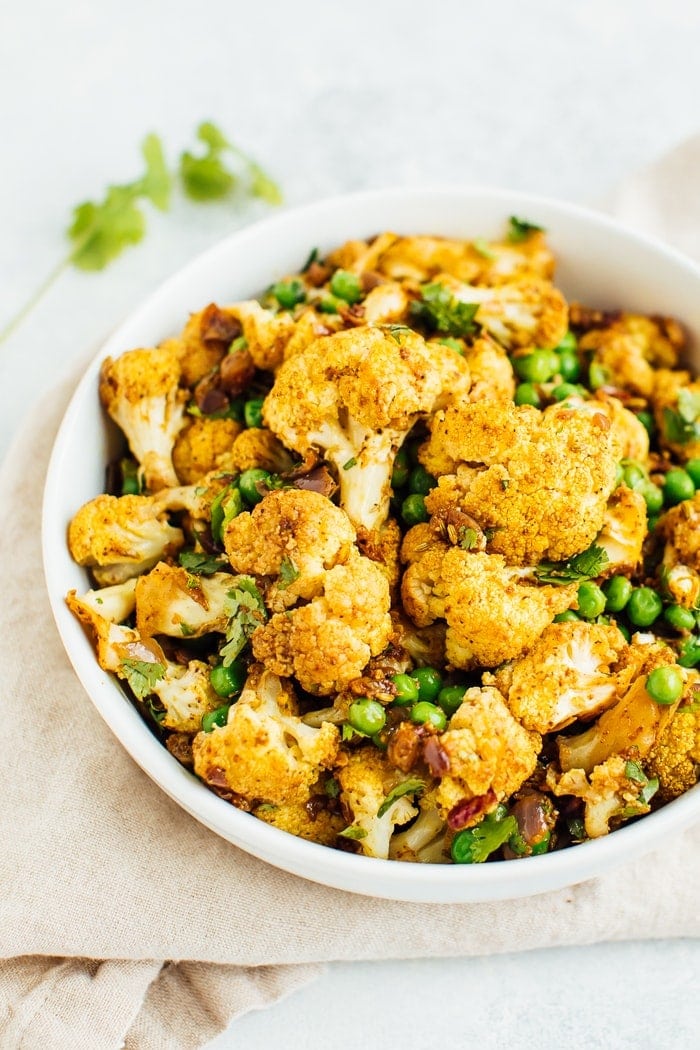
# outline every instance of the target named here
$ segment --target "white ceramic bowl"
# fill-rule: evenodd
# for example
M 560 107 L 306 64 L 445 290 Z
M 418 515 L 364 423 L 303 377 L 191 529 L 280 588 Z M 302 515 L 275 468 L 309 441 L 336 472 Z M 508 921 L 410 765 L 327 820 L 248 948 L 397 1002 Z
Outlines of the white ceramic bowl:
M 98 404 L 98 371 L 102 358 L 139 346 L 149 346 L 180 330 L 189 314 L 211 301 L 225 303 L 255 295 L 277 278 L 299 268 L 313 246 L 326 251 L 350 238 L 361 238 L 389 229 L 404 233 L 430 233 L 459 237 L 500 236 L 511 213 L 545 226 L 558 260 L 556 282 L 566 295 L 598 308 L 622 308 L 677 316 L 688 328 L 696 362 L 700 367 L 700 268 L 674 251 L 622 228 L 606 217 L 564 203 L 513 192 L 477 188 L 374 191 L 333 199 L 276 215 L 230 236 L 169 279 L 110 338 L 78 385 L 58 434 L 47 476 L 43 513 L 43 552 L 49 596 L 61 637 L 81 683 L 104 719 L 132 757 L 164 791 L 194 817 L 232 843 L 282 869 L 336 888 L 388 898 L 427 902 L 481 901 L 530 895 L 582 881 L 635 854 L 652 849 L 700 816 L 700 786 L 645 818 L 606 837 L 550 854 L 516 861 L 467 866 L 414 864 L 384 861 L 346 853 L 296 838 L 240 811 L 213 794 L 175 760 L 153 736 L 117 682 L 98 667 L 91 644 L 62 600 L 69 589 L 86 590 L 87 574 L 72 562 L 66 546 L 66 526 L 78 507 L 103 490 L 104 470 L 113 437 Z

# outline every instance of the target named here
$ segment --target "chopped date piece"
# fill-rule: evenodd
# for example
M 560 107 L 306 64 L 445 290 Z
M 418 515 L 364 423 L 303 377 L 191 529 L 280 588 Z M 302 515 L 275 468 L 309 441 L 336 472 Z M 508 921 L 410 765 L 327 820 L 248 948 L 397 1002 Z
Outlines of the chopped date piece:
M 450 811 L 447 818 L 448 825 L 454 832 L 475 823 L 493 807 L 496 801 L 496 796 L 491 788 L 485 795 L 474 797 L 470 799 L 464 799 L 455 805 Z

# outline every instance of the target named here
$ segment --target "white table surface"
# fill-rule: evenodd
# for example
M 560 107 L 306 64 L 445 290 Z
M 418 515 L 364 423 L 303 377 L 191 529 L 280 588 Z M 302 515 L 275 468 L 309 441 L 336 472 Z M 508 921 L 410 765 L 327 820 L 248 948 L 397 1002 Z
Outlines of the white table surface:
M 395 184 L 486 182 L 594 202 L 627 175 L 700 128 L 700 7 L 692 0 L 490 0 L 445 0 L 422 6 L 391 0 L 242 3 L 235 0 L 27 1 L 23 4 L 0 3 L 0 328 L 66 253 L 64 234 L 71 206 L 139 173 L 138 143 L 150 129 L 161 134 L 172 157 L 186 145 L 200 119 L 213 119 L 280 178 L 289 205 L 352 189 Z M 286 1050 L 467 1046 L 636 1048 L 697 1046 L 697 941 L 595 946 L 517 954 L 496 958 L 332 965 L 322 979 L 281 1003 L 238 1020 L 212 1047 L 262 1050 L 283 1039 Z M 4 452 L 26 408 L 168 275 L 195 253 L 264 211 L 259 205 L 239 212 L 226 205 L 196 206 L 178 199 L 168 216 L 150 215 L 148 237 L 104 272 L 93 276 L 67 270 L 0 351 L 0 451 Z

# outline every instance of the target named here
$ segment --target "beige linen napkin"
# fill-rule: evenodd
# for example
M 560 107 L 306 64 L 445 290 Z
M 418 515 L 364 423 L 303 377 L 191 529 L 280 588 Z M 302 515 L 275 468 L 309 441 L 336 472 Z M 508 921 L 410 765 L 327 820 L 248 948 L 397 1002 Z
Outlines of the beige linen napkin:
M 73 383 L 72 378 L 35 411 L 9 453 L 0 478 L 0 534 L 3 544 L 3 592 L 0 606 L 3 799 L 0 814 L 0 1046 L 27 1050 L 90 1046 L 96 1050 L 183 1050 L 203 1045 L 242 1012 L 269 1003 L 311 979 L 325 960 L 468 955 L 608 940 L 700 935 L 696 884 L 700 861 L 700 825 L 675 838 L 662 850 L 576 887 L 526 900 L 484 905 L 415 905 L 354 896 L 289 876 L 237 850 L 187 816 L 139 770 L 107 729 L 75 678 L 55 630 L 44 589 L 39 540 L 39 490 L 53 437 Z M 694 186 L 700 171 L 700 142 L 697 138 L 633 182 L 615 197 L 614 211 L 700 255 L 700 215 L 690 216 Z

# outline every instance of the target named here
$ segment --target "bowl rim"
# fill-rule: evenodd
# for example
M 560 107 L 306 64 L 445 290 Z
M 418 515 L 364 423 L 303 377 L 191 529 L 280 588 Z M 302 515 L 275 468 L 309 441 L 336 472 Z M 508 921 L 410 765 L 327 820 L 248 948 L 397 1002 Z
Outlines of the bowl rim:
M 298 838 L 230 805 L 216 795 L 179 763 L 155 737 L 113 676 L 99 669 L 91 644 L 92 662 L 85 658 L 85 646 L 76 643 L 81 629 L 63 601 L 67 588 L 54 554 L 58 540 L 54 510 L 58 502 L 62 464 L 66 459 L 72 430 L 86 396 L 93 396 L 98 365 L 108 353 L 123 352 L 123 332 L 143 324 L 158 306 L 201 270 L 216 266 L 218 259 L 245 251 L 270 229 L 282 232 L 307 218 L 320 222 L 344 208 L 355 209 L 383 203 L 453 201 L 456 205 L 483 199 L 504 205 L 503 216 L 523 207 L 571 218 L 659 255 L 700 282 L 700 265 L 660 240 L 624 226 L 611 216 L 556 198 L 504 188 L 442 184 L 438 186 L 385 188 L 341 194 L 272 214 L 231 233 L 190 260 L 159 285 L 130 312 L 96 352 L 74 391 L 55 437 L 46 476 L 42 508 L 42 558 L 50 605 L 61 640 L 75 671 L 88 696 L 122 746 L 151 779 L 184 810 L 220 836 L 249 853 L 285 871 L 334 888 L 389 899 L 431 903 L 477 902 L 522 897 L 582 882 L 629 858 L 647 852 L 662 843 L 664 835 L 684 828 L 700 817 L 700 785 L 647 816 L 606 836 L 542 856 L 521 859 L 517 866 L 501 862 L 467 866 L 461 865 L 404 863 L 352 854 Z

